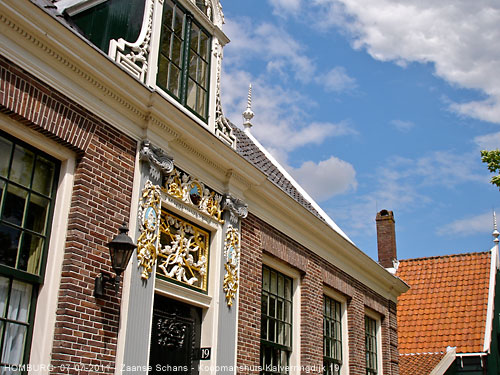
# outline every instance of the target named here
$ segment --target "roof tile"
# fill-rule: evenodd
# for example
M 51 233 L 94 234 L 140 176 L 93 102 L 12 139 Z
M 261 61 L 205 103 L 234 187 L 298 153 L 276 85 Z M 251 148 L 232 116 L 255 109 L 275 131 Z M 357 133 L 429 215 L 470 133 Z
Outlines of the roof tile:
M 491 252 L 474 253 L 415 259 L 401 260 L 396 275 L 410 285 L 410 290 L 398 298 L 398 324 L 399 350 L 401 354 L 439 352 L 443 351 L 449 346 L 457 347 L 457 353 L 481 352 L 483 348 L 487 309 Z

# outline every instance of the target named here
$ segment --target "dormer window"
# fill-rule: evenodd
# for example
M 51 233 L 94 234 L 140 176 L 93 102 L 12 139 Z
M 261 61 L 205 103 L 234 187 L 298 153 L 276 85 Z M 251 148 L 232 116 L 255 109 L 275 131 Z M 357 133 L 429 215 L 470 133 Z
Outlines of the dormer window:
M 193 18 L 190 14 L 175 2 L 171 0 L 164 0 L 160 45 L 158 60 L 158 70 L 156 82 L 159 87 L 164 90 L 197 115 L 206 121 L 208 116 L 208 100 L 210 53 L 211 37 Z

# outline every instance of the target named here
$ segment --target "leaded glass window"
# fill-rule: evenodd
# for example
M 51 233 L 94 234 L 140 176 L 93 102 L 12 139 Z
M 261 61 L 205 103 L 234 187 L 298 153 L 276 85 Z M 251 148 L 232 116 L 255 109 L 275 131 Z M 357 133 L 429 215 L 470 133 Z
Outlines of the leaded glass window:
M 263 266 L 262 281 L 261 331 L 261 349 L 260 353 L 262 370 L 261 374 L 288 374 L 289 362 L 292 347 L 292 290 L 293 282 L 291 278 L 266 266 Z
M 211 36 L 194 19 L 194 18 L 173 0 L 165 0 L 163 7 L 163 12 L 159 59 L 158 64 L 157 85 L 174 97 L 182 104 L 206 121 L 208 116 L 208 97 Z
M 26 363 L 29 355 L 30 339 L 38 289 L 43 279 L 49 235 L 59 169 L 59 161 L 4 133 L 0 133 L 0 357 L 0 373 L 10 373 L 7 366 Z
M 323 351 L 324 373 L 326 375 L 336 375 L 340 374 L 340 369 L 342 365 L 342 338 L 341 317 L 342 319 L 341 303 L 324 295 L 323 318 Z
M 376 375 L 378 369 L 377 360 L 378 362 L 377 353 L 377 321 L 371 317 L 365 316 L 365 340 L 366 362 L 366 375 Z
M 209 244 L 210 236 L 208 232 L 192 223 L 181 218 L 167 211 L 163 211 L 161 215 L 160 228 L 160 250 L 158 254 L 157 271 L 157 275 L 175 282 L 206 292 L 208 285 L 208 272 Z

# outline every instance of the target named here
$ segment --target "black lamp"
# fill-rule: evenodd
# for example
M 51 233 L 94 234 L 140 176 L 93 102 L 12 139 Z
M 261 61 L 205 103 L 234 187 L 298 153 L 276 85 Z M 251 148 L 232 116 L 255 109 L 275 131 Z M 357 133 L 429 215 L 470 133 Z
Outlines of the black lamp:
M 110 242 L 107 245 L 109 249 L 112 265 L 112 267 L 116 274 L 117 275 L 113 278 L 109 275 L 102 273 L 96 277 L 95 282 L 94 296 L 101 299 L 104 295 L 105 283 L 110 282 L 115 285 L 115 291 L 118 292 L 121 273 L 126 269 L 133 252 L 137 246 L 128 235 L 128 230 L 127 223 L 124 222 L 122 226 L 119 229 L 120 233 Z

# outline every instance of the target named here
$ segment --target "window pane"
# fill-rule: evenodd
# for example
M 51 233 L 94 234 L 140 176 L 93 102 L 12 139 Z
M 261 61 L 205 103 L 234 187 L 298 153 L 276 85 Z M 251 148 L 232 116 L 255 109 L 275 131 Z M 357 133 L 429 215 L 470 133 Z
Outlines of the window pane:
M 173 21 L 173 28 L 174 32 L 178 37 L 183 38 L 184 32 L 184 14 L 177 6 L 175 9 L 175 13 Z
M 7 318 L 13 320 L 21 322 L 27 322 L 29 314 L 29 309 L 31 298 L 32 285 L 20 281 L 14 280 L 12 284 L 11 294 L 10 296 L 8 313 Z
M 190 57 L 189 72 L 189 77 L 194 80 L 197 80 L 198 61 L 200 59 L 195 56 L 195 55 Z
M 18 268 L 33 274 L 39 274 L 39 269 L 43 248 L 44 240 L 39 236 L 33 235 L 28 233 L 24 233 L 22 243 L 17 269 Z
M 183 54 L 182 49 L 182 40 L 180 39 L 176 36 L 174 36 L 173 39 L 172 51 L 170 57 L 171 61 L 179 67 L 181 66 L 182 58 Z
M 22 363 L 22 356 L 23 354 L 27 328 L 26 326 L 13 323 L 7 323 L 3 346 L 2 357 L 2 362 L 7 364 L 16 365 Z
M 209 49 L 210 51 L 209 44 L 210 40 L 208 35 L 202 31 L 200 34 L 200 42 L 199 55 L 206 61 L 210 60 L 209 59 Z
M 200 30 L 199 28 L 196 24 L 192 23 L 191 29 L 191 33 L 190 48 L 196 53 L 198 53 L 198 45 Z
M 15 267 L 16 263 L 17 254 L 20 235 L 22 231 L 3 224 L 0 224 L 0 247 L 3 251 L 0 251 L 0 263 L 11 267 Z
M 263 278 L 262 283 L 263 283 L 262 287 L 264 291 L 269 291 L 269 281 L 270 277 L 269 273 L 269 269 L 265 268 L 263 270 Z
M 166 0 L 163 6 L 163 15 L 162 24 L 168 26 L 171 30 L 172 28 L 173 8 L 173 6 L 172 1 Z
M 186 103 L 188 107 L 195 110 L 196 108 L 196 84 L 190 78 L 188 81 L 188 85 L 187 98 Z
M 205 117 L 206 113 L 206 92 L 201 88 L 199 87 L 197 88 L 198 92 L 198 101 L 197 105 L 196 112 L 202 116 Z
M 27 195 L 27 191 L 21 188 L 19 188 L 13 185 L 9 185 L 7 191 L 6 199 L 4 203 L 4 210 L 2 219 L 16 225 L 21 226 L 22 224 L 26 202 Z
M 47 196 L 51 195 L 52 184 L 54 179 L 55 167 L 54 163 L 45 159 L 46 158 L 38 157 L 36 163 L 32 189 L 38 192 Z
M 12 165 L 10 175 L 10 180 L 16 182 L 25 186 L 29 186 L 30 184 L 34 161 L 34 153 L 18 145 L 16 145 L 14 153 Z
M 200 60 L 198 76 L 198 82 L 203 88 L 207 89 L 208 87 L 208 64 L 201 60 Z
M 168 88 L 174 96 L 179 97 L 180 89 L 180 71 L 177 67 L 172 64 L 170 64 L 170 66 Z
M 9 286 L 10 283 L 8 278 L 2 277 L 0 275 L 0 317 L 5 317 L 6 311 Z
M 30 197 L 25 223 L 24 227 L 39 233 L 42 234 L 44 233 L 50 200 L 46 198 L 37 195 L 32 193 Z
M 277 276 L 276 272 L 271 271 L 271 287 L 270 291 L 275 294 L 277 293 Z
M 168 71 L 169 61 L 162 55 L 160 55 L 159 58 L 157 81 L 158 86 L 159 86 L 164 89 L 167 89 L 167 83 Z
M 12 142 L 2 137 L 0 137 L 0 176 L 5 177 L 7 177 L 8 171 L 8 167 L 9 165 L 12 148 Z

